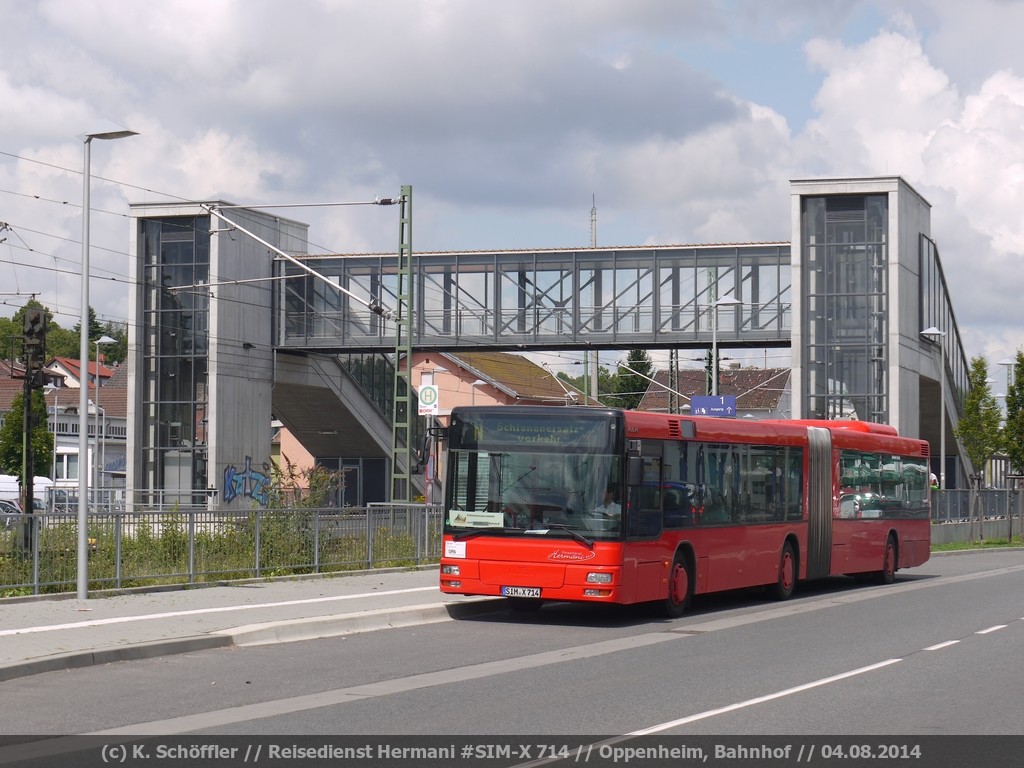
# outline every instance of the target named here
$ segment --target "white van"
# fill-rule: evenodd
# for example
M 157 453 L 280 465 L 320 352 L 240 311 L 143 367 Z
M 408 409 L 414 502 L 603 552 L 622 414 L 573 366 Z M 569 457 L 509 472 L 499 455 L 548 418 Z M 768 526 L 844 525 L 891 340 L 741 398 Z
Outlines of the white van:
M 20 477 L 13 475 L 0 475 L 0 499 L 13 501 L 20 504 L 21 494 Z M 35 476 L 33 482 L 34 508 L 36 512 L 45 511 L 45 504 L 44 500 L 47 496 L 48 489 L 53 485 L 53 481 L 48 477 Z

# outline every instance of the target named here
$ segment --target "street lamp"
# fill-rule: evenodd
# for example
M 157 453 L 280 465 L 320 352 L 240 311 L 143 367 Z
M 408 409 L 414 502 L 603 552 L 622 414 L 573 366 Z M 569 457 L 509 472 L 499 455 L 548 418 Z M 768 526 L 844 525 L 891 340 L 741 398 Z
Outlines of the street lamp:
M 93 139 L 110 140 L 137 135 L 134 131 L 122 128 L 116 128 L 84 134 L 82 138 L 84 143 L 83 179 L 81 289 L 80 347 L 79 351 L 80 385 L 79 414 L 79 482 L 77 556 L 77 599 L 88 599 L 88 551 L 87 542 L 88 506 L 88 475 L 83 465 L 88 453 L 88 377 L 89 347 L 90 213 L 90 182 L 91 144 Z
M 53 417 L 52 423 L 53 431 L 53 436 L 52 457 L 50 477 L 51 481 L 56 485 L 57 473 L 56 465 L 57 459 L 57 454 L 59 399 L 60 387 L 53 384 L 49 384 L 43 389 L 54 394 Z
M 919 334 L 939 343 L 940 347 L 940 452 L 940 490 L 944 490 L 946 486 L 945 475 L 946 466 L 945 443 L 945 423 L 946 419 L 945 406 L 945 373 L 946 369 L 945 356 L 945 343 L 944 338 L 948 333 L 932 325 Z
M 717 334 L 718 324 L 718 308 L 721 306 L 732 306 L 741 304 L 741 301 L 732 296 L 728 295 L 720 298 L 712 303 L 712 396 L 718 396 L 719 392 L 719 366 Z
M 475 405 L 475 398 L 477 387 L 484 386 L 488 383 L 481 379 L 478 379 L 471 383 L 471 405 Z
M 105 435 L 101 439 L 100 420 L 100 396 L 99 392 L 100 384 L 100 359 L 99 348 L 101 344 L 105 345 L 116 343 L 116 340 L 107 335 L 104 335 L 94 342 L 96 351 L 95 358 L 95 399 L 94 403 L 95 413 L 95 448 L 94 455 L 99 458 L 101 441 L 105 444 Z M 94 493 L 98 491 L 100 484 L 99 461 L 92 461 L 93 473 L 93 483 Z M 105 433 L 105 411 L 103 417 L 103 432 Z

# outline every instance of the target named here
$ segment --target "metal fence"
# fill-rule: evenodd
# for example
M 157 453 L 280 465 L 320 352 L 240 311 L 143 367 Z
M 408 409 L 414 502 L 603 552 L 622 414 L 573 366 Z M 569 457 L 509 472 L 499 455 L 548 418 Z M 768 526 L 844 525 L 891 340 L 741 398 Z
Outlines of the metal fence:
M 932 522 L 938 523 L 967 522 L 970 518 L 971 491 L 967 489 L 948 489 L 932 492 Z M 983 489 L 977 493 L 982 520 L 995 520 L 1020 517 L 1021 513 L 1021 490 Z
M 441 543 L 441 507 L 412 504 L 375 506 L 370 508 L 211 510 L 204 508 L 130 512 L 94 512 L 89 515 L 87 539 L 89 588 L 93 590 L 190 583 L 418 565 L 439 561 Z M 74 591 L 77 583 L 78 523 L 75 512 L 8 515 L 0 520 L 0 596 Z
M 168 584 L 191 584 L 227 580 L 421 565 L 440 561 L 442 514 L 440 505 L 382 504 L 367 508 L 214 510 L 203 508 L 180 508 L 132 512 L 99 510 L 88 515 L 89 589 L 117 589 Z M 77 514 L 75 510 L 0 517 L 0 596 L 74 591 L 77 584 Z M 967 540 L 967 526 L 955 525 L 969 521 L 970 490 L 948 490 L 932 493 L 932 522 L 945 525 L 942 541 Z M 978 495 L 983 518 L 988 522 L 1004 520 L 1020 535 L 1021 490 L 983 490 Z

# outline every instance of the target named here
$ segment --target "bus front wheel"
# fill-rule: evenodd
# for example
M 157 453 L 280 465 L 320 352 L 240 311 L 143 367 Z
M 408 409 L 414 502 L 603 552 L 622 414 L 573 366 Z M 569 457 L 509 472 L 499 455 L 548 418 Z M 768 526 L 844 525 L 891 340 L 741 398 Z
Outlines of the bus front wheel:
M 784 546 L 781 554 L 777 582 L 771 587 L 771 596 L 777 600 L 785 600 L 792 596 L 797 580 L 797 559 L 792 544 L 788 542 Z
M 662 604 L 663 613 L 669 618 L 678 618 L 684 614 L 688 606 L 690 598 L 692 577 L 688 562 L 683 554 L 677 553 L 674 558 L 668 577 L 668 593 Z

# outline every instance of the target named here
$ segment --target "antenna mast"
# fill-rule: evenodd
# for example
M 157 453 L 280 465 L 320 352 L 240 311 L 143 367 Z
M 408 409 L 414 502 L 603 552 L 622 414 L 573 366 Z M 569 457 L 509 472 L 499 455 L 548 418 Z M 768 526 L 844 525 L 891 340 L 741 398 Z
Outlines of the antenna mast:
M 595 400 L 598 398 L 599 366 L 598 352 L 595 349 L 593 357 L 592 366 L 589 363 L 587 351 L 584 354 L 584 382 L 589 376 L 590 382 L 590 386 L 584 388 Z M 592 248 L 597 248 L 597 220 L 596 193 L 592 195 L 592 203 L 590 229 L 591 240 L 590 244 Z
M 597 220 L 596 197 L 595 193 L 592 198 L 591 221 L 591 240 L 590 244 L 592 248 L 597 248 Z

